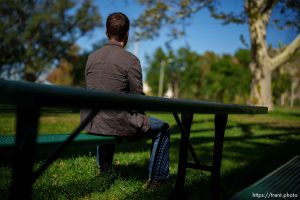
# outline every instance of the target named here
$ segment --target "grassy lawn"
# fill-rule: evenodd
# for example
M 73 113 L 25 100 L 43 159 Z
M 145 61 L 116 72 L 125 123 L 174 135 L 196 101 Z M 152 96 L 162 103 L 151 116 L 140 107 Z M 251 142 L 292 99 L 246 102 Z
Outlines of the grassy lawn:
M 172 115 L 151 113 L 151 115 L 169 122 L 172 128 L 171 137 L 170 160 L 170 169 L 171 175 L 170 184 L 157 190 L 146 190 L 141 187 L 147 178 L 147 172 L 151 140 L 144 140 L 136 142 L 118 144 L 114 159 L 115 167 L 110 175 L 99 174 L 95 159 L 95 144 L 71 145 L 63 155 L 47 170 L 45 174 L 36 181 L 33 192 L 34 199 L 149 199 L 167 199 L 171 191 L 176 179 L 180 134 Z M 229 116 L 225 138 L 223 153 L 221 183 L 224 197 L 229 197 L 246 186 L 257 180 L 293 157 L 300 153 L 300 108 L 289 109 L 285 108 L 278 108 L 267 115 L 233 115 Z M 196 115 L 192 126 L 191 141 L 202 162 L 210 164 L 213 145 L 213 115 Z M 42 115 L 39 130 L 40 134 L 59 133 L 71 132 L 79 121 L 79 114 L 47 114 Z M 208 173 L 188 169 L 184 191 L 185 199 L 210 199 L 210 177 Z M 2 159 L 0 167 L 0 199 L 8 199 L 8 190 L 10 182 L 11 170 L 8 163 Z M 13 114 L 5 113 L 0 114 L 0 133 L 9 135 L 14 133 L 15 118 Z M 39 147 L 36 166 L 39 166 L 56 147 L 52 146 Z

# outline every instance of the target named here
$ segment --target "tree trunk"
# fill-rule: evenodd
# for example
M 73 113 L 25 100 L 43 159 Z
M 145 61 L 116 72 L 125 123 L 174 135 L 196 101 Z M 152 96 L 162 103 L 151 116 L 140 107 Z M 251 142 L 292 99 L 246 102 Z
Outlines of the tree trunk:
M 272 72 L 268 67 L 268 66 L 267 62 L 261 63 L 261 64 L 254 62 L 252 64 L 251 62 L 252 67 L 250 68 L 253 68 L 253 64 L 255 66 L 261 66 L 259 67 L 255 67 L 255 69 L 252 73 L 251 94 L 251 101 L 254 105 L 267 106 L 271 111 L 273 108 L 272 93 L 271 86 L 271 82 Z
M 300 48 L 300 34 L 281 52 L 274 57 L 271 58 L 268 53 L 268 48 L 266 42 L 266 28 L 269 22 L 269 19 L 273 8 L 278 1 L 274 1 L 256 0 L 255 1 L 249 0 L 245 0 L 245 10 L 248 16 L 249 24 L 249 28 L 251 43 L 251 58 L 250 69 L 252 73 L 251 93 L 250 99 L 252 104 L 263 106 L 267 106 L 271 111 L 273 108 L 272 96 L 271 79 L 272 71 L 281 66 L 290 59 L 293 54 Z
M 253 105 L 266 106 L 271 110 L 273 109 L 272 95 L 271 84 L 272 70 L 271 66 L 272 66 L 271 60 L 268 54 L 267 45 L 265 40 L 266 34 L 266 27 L 268 20 L 268 16 L 263 17 L 252 17 L 254 18 L 249 17 L 249 23 L 251 43 L 251 55 L 252 57 L 250 65 L 250 69 L 252 74 L 252 78 L 250 100 Z

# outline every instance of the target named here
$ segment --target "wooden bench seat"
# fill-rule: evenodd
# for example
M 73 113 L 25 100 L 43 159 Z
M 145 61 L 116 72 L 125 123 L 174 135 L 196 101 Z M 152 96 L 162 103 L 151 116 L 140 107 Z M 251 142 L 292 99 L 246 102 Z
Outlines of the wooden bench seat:
M 250 199 L 255 198 L 259 198 L 274 199 L 278 198 L 299 199 L 300 197 L 300 155 L 293 157 L 292 159 L 261 179 L 248 187 L 239 192 L 232 197 L 231 200 Z

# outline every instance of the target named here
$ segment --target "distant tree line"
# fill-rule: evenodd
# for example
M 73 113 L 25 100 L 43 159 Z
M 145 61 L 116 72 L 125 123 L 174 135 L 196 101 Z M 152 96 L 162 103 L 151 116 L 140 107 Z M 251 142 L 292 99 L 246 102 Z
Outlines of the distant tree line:
M 148 67 L 146 71 L 146 83 L 151 87 L 150 95 L 159 95 L 159 87 L 163 86 L 163 95 L 168 91 L 166 90 L 171 90 L 174 98 L 186 98 L 206 100 L 211 100 L 229 103 L 247 103 L 250 97 L 251 81 L 251 72 L 249 68 L 249 64 L 251 60 L 250 50 L 246 49 L 239 49 L 232 55 L 229 54 L 219 55 L 213 52 L 206 52 L 201 55 L 187 48 L 181 48 L 176 51 L 173 50 L 165 51 L 160 48 L 151 56 L 147 56 Z M 281 95 L 290 89 L 291 85 L 292 77 L 288 72 L 280 72 L 279 70 L 273 74 L 273 101 L 280 99 Z M 163 72 L 163 82 L 160 81 Z M 164 66 L 164 71 L 160 70 Z

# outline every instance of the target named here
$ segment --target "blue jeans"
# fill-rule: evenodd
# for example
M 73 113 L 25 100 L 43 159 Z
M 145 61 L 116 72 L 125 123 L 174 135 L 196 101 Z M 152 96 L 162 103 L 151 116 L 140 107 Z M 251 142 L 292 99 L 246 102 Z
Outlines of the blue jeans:
M 165 180 L 169 178 L 169 151 L 170 133 L 170 129 L 168 124 L 158 119 L 149 116 L 150 124 L 150 130 L 145 133 L 138 133 L 139 136 L 142 135 L 142 137 L 152 137 L 152 144 L 150 157 L 149 170 L 149 179 L 156 180 Z M 107 171 L 112 165 L 113 156 L 115 149 L 115 144 L 106 144 L 102 145 L 97 145 L 97 162 L 100 167 L 100 171 Z

